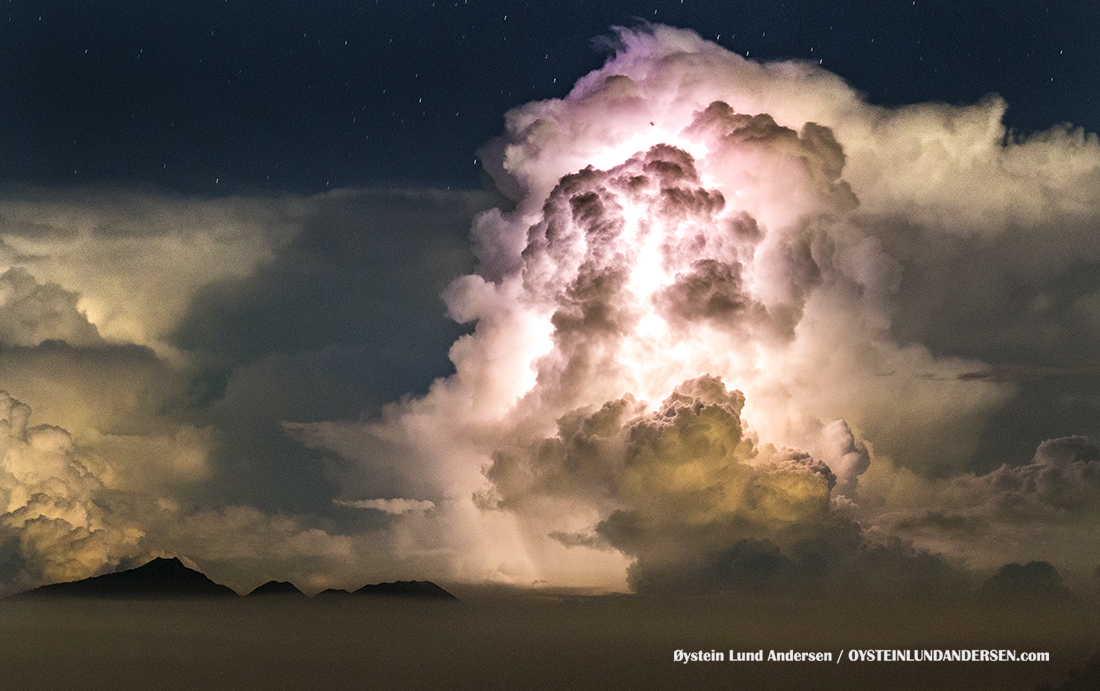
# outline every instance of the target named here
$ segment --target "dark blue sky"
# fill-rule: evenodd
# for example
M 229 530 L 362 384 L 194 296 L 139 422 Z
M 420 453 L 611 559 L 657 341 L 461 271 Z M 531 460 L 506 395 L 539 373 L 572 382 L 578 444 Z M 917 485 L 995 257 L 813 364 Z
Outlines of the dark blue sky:
M 792 57 L 818 60 L 879 103 L 972 102 L 993 91 L 1008 99 L 1007 125 L 1024 133 L 1065 121 L 1100 131 L 1100 57 L 1094 48 L 1100 29 L 1100 6 L 1089 3 L 974 0 L 964 3 L 918 0 L 747 2 L 684 0 L 543 3 L 482 0 L 273 1 L 207 0 L 155 3 L 56 0 L 9 3 L 0 18 L 0 182 L 56 185 L 77 183 L 140 184 L 203 194 L 316 191 L 350 185 L 479 187 L 484 183 L 475 160 L 477 147 L 502 130 L 502 115 L 510 108 L 534 99 L 563 96 L 578 77 L 600 65 L 604 56 L 591 42 L 614 25 L 649 20 L 690 28 L 740 54 L 765 59 Z

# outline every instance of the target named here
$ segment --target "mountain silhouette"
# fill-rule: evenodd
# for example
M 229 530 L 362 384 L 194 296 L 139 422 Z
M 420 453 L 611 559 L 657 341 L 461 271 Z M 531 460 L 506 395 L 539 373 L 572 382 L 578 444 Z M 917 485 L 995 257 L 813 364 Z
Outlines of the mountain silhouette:
M 259 586 L 250 592 L 246 597 L 283 597 L 304 598 L 305 596 L 298 588 L 291 583 L 272 580 Z
M 215 583 L 203 574 L 187 567 L 177 558 L 157 558 L 137 568 L 75 581 L 46 585 L 18 594 L 15 598 L 48 598 L 63 597 L 117 599 L 140 598 L 148 599 L 161 598 L 185 598 L 237 596 L 235 592 L 228 587 Z
M 215 583 L 203 574 L 186 566 L 177 558 L 156 558 L 137 568 L 75 581 L 46 585 L 12 596 L 21 599 L 72 598 L 125 599 L 168 599 L 237 596 L 235 592 L 226 586 Z M 430 581 L 399 581 L 367 585 L 353 592 L 331 589 L 318 593 L 323 599 L 356 596 L 442 601 L 459 601 L 452 594 Z M 305 598 L 304 594 L 291 583 L 272 580 L 254 589 L 248 596 L 264 598 L 275 596 Z
M 1033 561 L 1025 565 L 1014 563 L 1003 565 L 997 573 L 985 582 L 980 588 L 979 595 L 986 599 L 999 602 L 1020 601 L 1072 601 L 1072 594 L 1064 584 L 1061 576 L 1052 564 L 1044 561 Z
M 403 598 L 448 601 L 458 601 L 456 597 L 431 581 L 397 581 L 397 582 L 366 585 L 352 593 L 358 596 Z

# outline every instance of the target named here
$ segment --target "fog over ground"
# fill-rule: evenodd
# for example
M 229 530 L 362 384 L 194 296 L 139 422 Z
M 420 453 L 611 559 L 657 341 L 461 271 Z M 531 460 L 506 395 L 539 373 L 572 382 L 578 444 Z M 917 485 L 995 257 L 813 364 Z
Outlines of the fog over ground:
M 1069 125 L 1022 137 L 1002 125 L 1007 104 L 995 96 L 967 105 L 876 106 L 820 65 L 802 61 L 756 63 L 682 29 L 647 25 L 615 32 L 607 64 L 579 80 L 565 98 L 532 102 L 507 113 L 503 134 L 478 154 L 498 192 L 342 189 L 318 195 L 193 198 L 145 190 L 10 188 L 0 201 L 0 416 L 6 425 L 0 467 L 0 577 L 6 592 L 113 570 L 162 554 L 186 554 L 216 579 L 243 591 L 274 577 L 309 590 L 407 578 L 671 593 L 777 589 L 955 591 L 969 589 L 1007 562 L 1050 561 L 1079 594 L 1093 593 L 1100 559 L 1100 403 L 1095 395 L 1100 359 L 1100 140 Z M 439 377 L 429 387 L 404 388 L 411 370 Z
M 1044 684 L 1058 688 L 1094 654 L 1096 617 L 1074 607 L 1055 611 L 965 608 L 952 612 L 938 606 L 914 608 L 898 600 L 819 599 L 809 608 L 805 601 L 755 597 L 740 599 L 554 599 L 493 595 L 485 600 L 459 589 L 466 601 L 454 605 L 302 602 L 18 602 L 0 602 L 0 641 L 5 651 L 4 673 L 8 683 L 98 689 L 228 689 L 429 689 L 563 688 L 646 689 L 685 685 L 711 688 L 734 685 L 770 690 L 820 688 L 979 691 L 1034 691 Z M 854 649 L 1050 651 L 1050 663 L 921 663 L 853 662 L 846 651 Z M 830 652 L 831 662 L 674 662 L 675 651 Z

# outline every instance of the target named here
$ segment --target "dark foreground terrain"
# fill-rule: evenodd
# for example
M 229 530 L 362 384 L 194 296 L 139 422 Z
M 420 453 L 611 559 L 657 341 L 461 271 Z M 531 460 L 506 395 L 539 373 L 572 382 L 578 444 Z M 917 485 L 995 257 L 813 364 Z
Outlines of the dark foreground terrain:
M 583 598 L 458 591 L 463 604 L 333 598 L 328 600 L 210 599 L 204 601 L 0 600 L 0 677 L 5 688 L 302 690 L 419 689 L 650 689 L 675 688 L 810 689 L 945 689 L 1033 691 L 1045 684 L 1057 689 L 1100 648 L 1100 619 L 1094 606 L 1001 607 L 921 603 L 783 600 L 758 598 L 657 601 L 623 597 Z M 857 648 L 991 648 L 1050 652 L 1050 662 L 935 662 L 920 663 L 835 661 L 840 649 Z M 832 651 L 834 662 L 704 662 L 685 664 L 672 661 L 676 650 Z

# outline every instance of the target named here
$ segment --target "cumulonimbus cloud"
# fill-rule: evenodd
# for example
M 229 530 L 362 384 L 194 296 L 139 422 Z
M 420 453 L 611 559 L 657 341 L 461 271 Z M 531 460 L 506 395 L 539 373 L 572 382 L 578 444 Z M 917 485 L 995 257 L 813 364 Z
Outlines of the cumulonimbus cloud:
M 900 545 L 883 520 L 901 476 L 936 481 L 965 472 L 990 418 L 1018 392 L 1012 381 L 976 381 L 965 374 L 989 368 L 997 339 L 1033 336 L 1000 296 L 962 308 L 928 283 L 936 276 L 957 287 L 973 283 L 961 273 L 974 263 L 984 280 L 1019 280 L 1038 297 L 1048 280 L 1100 255 L 1094 232 L 1100 177 L 1100 145 L 1095 137 L 1063 128 L 1022 140 L 1006 133 L 1000 121 L 1006 105 L 994 96 L 972 106 L 873 107 L 835 75 L 802 61 L 755 64 L 681 29 L 648 26 L 616 32 L 614 55 L 563 98 L 527 104 L 507 114 L 505 133 L 482 151 L 488 170 L 516 208 L 485 213 L 473 226 L 477 271 L 454 282 L 446 294 L 452 316 L 476 327 L 450 350 L 457 374 L 436 382 L 428 396 L 393 406 L 380 420 L 353 428 L 296 426 L 300 438 L 345 451 L 371 465 L 371 447 L 402 448 L 423 495 L 438 505 L 430 518 L 395 526 L 412 545 L 428 522 L 468 552 L 448 565 L 463 577 L 586 578 L 613 582 L 629 562 L 634 587 L 697 583 L 723 588 L 755 564 L 804 577 L 800 550 L 826 543 L 853 574 L 872 545 Z M 969 347 L 946 347 L 945 324 L 965 320 Z M 1048 319 L 1065 319 L 1072 309 L 1047 295 Z M 898 564 L 936 559 L 897 547 Z

